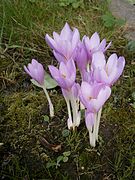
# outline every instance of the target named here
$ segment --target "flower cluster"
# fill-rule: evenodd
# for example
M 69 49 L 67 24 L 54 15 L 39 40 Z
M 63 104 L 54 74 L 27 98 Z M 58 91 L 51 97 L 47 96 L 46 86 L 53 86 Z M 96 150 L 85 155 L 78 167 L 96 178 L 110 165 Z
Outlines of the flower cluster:
M 96 31 L 90 38 L 85 35 L 81 41 L 79 32 L 77 28 L 71 29 L 67 22 L 60 33 L 53 32 L 53 38 L 46 34 L 45 39 L 48 44 L 52 50 L 55 57 L 58 62 L 58 68 L 50 64 L 49 69 L 51 75 L 61 88 L 64 97 L 67 104 L 68 116 L 67 120 L 67 124 L 69 129 L 74 129 L 79 126 L 81 118 L 81 110 L 85 108 L 85 120 L 86 126 L 89 132 L 90 144 L 91 146 L 95 147 L 96 143 L 98 140 L 98 134 L 101 114 L 102 108 L 104 104 L 111 95 L 111 87 L 118 79 L 122 73 L 125 65 L 125 60 L 123 56 L 118 57 L 114 52 L 106 61 L 105 53 L 107 49 L 111 46 L 111 41 L 107 46 L 106 39 L 103 39 L 100 43 L 100 37 Z M 44 83 L 42 79 L 41 74 L 43 74 L 43 70 L 39 64 L 33 60 L 31 64 L 28 65 L 28 70 L 25 66 L 25 71 L 34 79 L 41 84 Z M 77 83 L 76 73 L 78 67 L 80 74 L 81 84 Z

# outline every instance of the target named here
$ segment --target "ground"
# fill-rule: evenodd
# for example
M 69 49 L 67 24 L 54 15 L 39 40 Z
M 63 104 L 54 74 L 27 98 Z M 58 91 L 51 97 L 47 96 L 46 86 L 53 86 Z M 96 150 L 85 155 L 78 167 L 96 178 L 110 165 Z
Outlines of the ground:
M 124 38 L 125 28 L 126 24 L 119 20 L 117 20 L 108 12 L 107 1 L 90 1 L 86 0 L 82 1 L 66 1 L 55 0 L 50 2 L 50 0 L 13 0 L 3 1 L 0 5 L 0 66 L 0 138 L 0 154 L 0 177 L 5 180 L 10 179 L 16 180 L 21 179 L 25 180 L 34 179 L 67 179 L 116 180 L 131 180 L 135 179 L 135 103 L 135 65 L 134 58 L 135 56 L 133 42 L 129 42 Z M 51 36 L 53 31 L 60 32 L 66 21 L 73 27 L 78 27 L 82 37 L 85 33 L 90 36 L 96 31 L 100 34 L 101 39 L 106 38 L 108 42 L 112 40 L 112 47 L 107 51 L 107 56 L 114 52 L 126 58 L 126 66 L 123 74 L 117 83 L 113 86 L 111 98 L 107 102 L 104 107 L 102 115 L 99 136 L 99 142 L 95 148 L 90 147 L 88 138 L 88 134 L 83 118 L 81 124 L 77 130 L 73 132 L 68 131 L 66 123 L 67 117 L 66 105 L 59 87 L 49 91 L 55 110 L 55 118 L 49 118 L 48 104 L 45 96 L 41 89 L 31 84 L 30 79 L 24 71 L 23 66 L 29 63 L 33 57 L 38 59 L 43 65 L 48 73 L 48 64 L 57 64 L 53 56 L 51 51 L 45 42 L 44 37 L 47 32 Z M 80 2 L 74 5 L 72 2 Z

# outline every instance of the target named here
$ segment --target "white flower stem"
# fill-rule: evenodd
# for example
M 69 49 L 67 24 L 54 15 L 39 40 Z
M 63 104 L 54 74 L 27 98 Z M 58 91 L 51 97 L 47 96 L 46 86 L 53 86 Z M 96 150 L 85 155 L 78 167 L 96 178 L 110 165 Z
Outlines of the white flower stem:
M 89 136 L 90 144 L 92 147 L 95 147 L 96 144 L 95 141 L 96 143 L 95 139 L 95 135 L 92 131 L 92 128 L 89 132 Z
M 54 108 L 48 93 L 45 86 L 46 85 L 42 86 L 43 89 L 49 104 L 50 116 L 50 117 L 54 117 Z
M 97 114 L 94 115 L 95 120 L 94 127 L 91 127 L 89 130 L 89 135 L 90 145 L 93 147 L 97 146 L 96 145 L 96 131 L 97 123 L 96 122 Z
M 78 111 L 79 107 L 79 105 L 76 98 L 73 96 L 71 96 L 71 103 L 73 115 L 73 121 L 75 126 L 78 127 L 80 123 L 80 112 Z
M 72 121 L 71 109 L 69 100 L 65 97 L 64 96 L 67 106 L 69 119 L 71 119 Z
M 102 110 L 102 106 L 97 114 L 96 122 L 96 126 L 95 137 L 98 142 L 98 137 L 99 129 L 100 121 Z

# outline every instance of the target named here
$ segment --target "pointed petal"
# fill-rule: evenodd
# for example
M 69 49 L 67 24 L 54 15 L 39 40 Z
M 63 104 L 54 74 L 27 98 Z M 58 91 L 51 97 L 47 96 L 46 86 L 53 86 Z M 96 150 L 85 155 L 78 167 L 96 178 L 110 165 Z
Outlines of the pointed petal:
M 106 39 L 103 39 L 99 45 L 98 50 L 104 52 L 106 44 Z
M 104 104 L 111 94 L 111 88 L 107 86 L 105 86 L 102 88 L 101 89 L 96 100 L 93 101 L 94 108 L 96 111 L 97 113 L 99 110 Z
M 66 23 L 62 30 L 60 34 L 60 37 L 65 40 L 71 40 L 72 36 L 72 31 L 70 27 L 67 22 Z
M 65 75 L 65 79 L 66 79 L 69 73 L 66 65 L 64 62 L 61 62 L 59 68 L 60 75 L 64 77 Z
M 55 41 L 47 34 L 46 34 L 45 38 L 46 42 L 50 47 L 51 48 L 55 50 L 57 50 L 57 46 Z
M 65 57 L 60 54 L 54 50 L 53 49 L 53 53 L 55 57 L 59 63 L 62 62 L 66 62 L 66 61 Z
M 55 79 L 59 78 L 59 70 L 55 67 L 52 65 L 47 66 L 49 67 L 49 70 L 53 78 Z
M 123 57 L 119 57 L 117 65 L 117 72 L 115 77 L 112 81 L 111 84 L 112 84 L 118 80 L 118 79 L 121 75 L 125 66 L 125 58 Z
M 88 100 L 93 97 L 92 90 L 92 86 L 88 83 L 83 81 L 81 85 L 81 89 L 82 95 L 86 100 Z
M 57 43 L 59 43 L 61 39 L 59 34 L 57 32 L 53 32 L 54 41 Z
M 32 77 L 30 72 L 26 66 L 24 66 L 24 69 L 26 73 Z
M 76 28 L 74 28 L 72 40 L 72 50 L 74 50 L 77 46 L 78 43 L 80 39 L 80 35 L 78 29 Z
M 32 64 L 34 68 L 37 68 L 38 64 L 39 64 L 37 60 L 33 59 L 32 60 L 31 64 Z
M 71 78 L 75 79 L 76 75 L 76 69 L 75 64 L 73 59 L 69 59 L 66 65 L 68 70 L 68 76 L 70 79 L 72 75 L 73 77 Z
M 106 67 L 107 74 L 110 75 L 111 73 L 114 69 L 115 67 L 116 69 L 118 59 L 117 55 L 115 53 L 111 55 L 108 60 Z
M 91 36 L 90 41 L 90 48 L 92 48 L 93 49 L 98 47 L 100 43 L 100 39 L 98 33 L 96 32 Z
M 111 46 L 112 42 L 110 42 L 106 47 L 104 51 L 104 52 Z
M 94 53 L 92 57 L 92 61 L 91 65 L 92 69 L 99 68 L 104 68 L 106 63 L 105 57 L 103 53 L 104 52 L 98 52 Z

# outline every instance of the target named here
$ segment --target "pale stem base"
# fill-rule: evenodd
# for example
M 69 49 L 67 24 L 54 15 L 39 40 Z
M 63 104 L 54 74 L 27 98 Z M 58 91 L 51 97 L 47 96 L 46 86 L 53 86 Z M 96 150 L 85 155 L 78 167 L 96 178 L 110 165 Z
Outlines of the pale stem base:
M 41 87 L 43 88 L 45 94 L 49 104 L 50 116 L 50 117 L 54 117 L 54 108 L 48 93 L 45 86 Z

